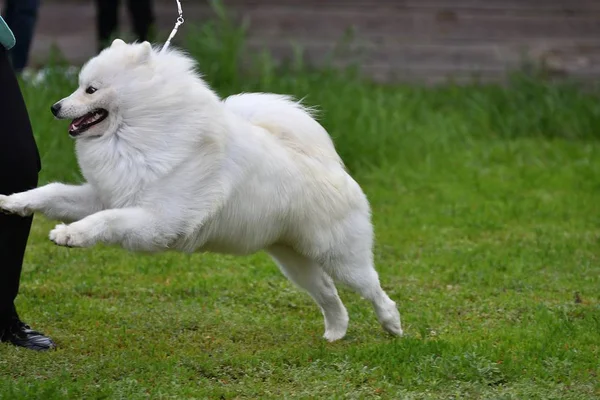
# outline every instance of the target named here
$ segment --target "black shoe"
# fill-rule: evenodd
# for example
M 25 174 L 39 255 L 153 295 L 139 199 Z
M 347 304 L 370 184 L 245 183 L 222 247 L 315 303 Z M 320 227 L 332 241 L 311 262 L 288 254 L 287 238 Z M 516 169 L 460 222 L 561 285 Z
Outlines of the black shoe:
M 0 341 L 10 343 L 16 346 L 24 347 L 32 350 L 41 351 L 51 350 L 56 348 L 55 343 L 49 337 L 45 336 L 41 333 L 31 329 L 28 325 L 18 320 L 16 320 L 7 327 L 0 331 Z

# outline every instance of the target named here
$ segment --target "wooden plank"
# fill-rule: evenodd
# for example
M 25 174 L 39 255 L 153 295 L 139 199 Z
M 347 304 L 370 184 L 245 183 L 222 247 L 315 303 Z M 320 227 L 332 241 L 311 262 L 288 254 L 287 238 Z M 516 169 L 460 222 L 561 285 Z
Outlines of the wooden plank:
M 501 82 L 506 81 L 507 77 L 507 71 L 500 69 L 483 73 L 471 71 L 428 69 L 395 69 L 386 64 L 371 64 L 362 66 L 361 71 L 363 75 L 379 82 L 394 82 L 428 84 L 438 84 L 448 82 L 453 82 L 459 84 Z M 578 73 L 569 75 L 569 78 L 577 81 L 584 82 L 597 81 L 600 77 L 600 72 L 596 70 Z M 559 74 L 549 74 L 559 80 L 565 77 Z
M 228 8 L 246 8 L 259 7 L 263 8 L 280 7 L 290 7 L 308 9 L 357 9 L 364 10 L 381 8 L 410 10 L 431 9 L 478 10 L 509 11 L 548 11 L 561 12 L 565 10 L 572 10 L 576 12 L 580 10 L 600 10 L 600 4 L 595 0 L 470 0 L 224 0 L 223 4 Z M 172 0 L 159 0 L 160 4 L 172 4 Z
M 517 70 L 532 62 L 546 69 L 554 75 L 579 75 L 590 76 L 600 73 L 600 40 L 591 43 L 579 44 L 567 42 L 560 45 L 549 43 L 538 43 L 535 47 L 525 48 L 509 45 L 487 46 L 457 46 L 413 44 L 389 47 L 366 47 L 350 46 L 342 52 L 338 51 L 334 45 L 320 42 L 309 43 L 303 48 L 302 57 L 303 61 L 310 65 L 321 65 L 330 64 L 335 66 L 368 65 L 375 63 L 379 65 L 387 65 L 390 70 L 413 71 L 437 71 L 437 73 L 452 72 L 487 74 Z M 269 50 L 277 60 L 293 60 L 298 54 L 286 42 L 278 41 L 268 43 Z M 265 46 L 261 41 L 249 41 L 250 50 L 257 52 Z
M 255 36 L 311 39 L 318 38 L 327 40 L 341 37 L 346 29 L 352 27 L 362 39 L 376 42 L 409 41 L 420 40 L 463 41 L 467 42 L 491 40 L 523 40 L 543 38 L 547 39 L 568 37 L 577 38 L 596 37 L 600 36 L 600 18 L 595 16 L 583 17 L 550 18 L 530 17 L 507 17 L 491 15 L 484 15 L 476 17 L 456 13 L 452 17 L 442 18 L 438 15 L 425 13 L 413 14 L 398 13 L 394 14 L 365 13 L 359 16 L 353 13 L 317 13 L 310 11 L 291 13 L 279 11 L 250 11 L 243 16 L 250 21 L 250 33 Z

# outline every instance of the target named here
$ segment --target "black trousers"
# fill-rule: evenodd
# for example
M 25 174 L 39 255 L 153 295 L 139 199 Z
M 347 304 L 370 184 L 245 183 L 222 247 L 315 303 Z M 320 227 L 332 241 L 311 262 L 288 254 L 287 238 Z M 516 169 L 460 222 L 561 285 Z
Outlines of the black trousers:
M 31 44 L 33 39 L 36 24 L 38 17 L 38 11 L 40 4 L 40 0 L 6 0 L 3 12 L 5 21 L 14 33 L 16 40 L 16 45 L 10 50 L 14 69 L 20 72 L 26 67 L 28 62 Z
M 100 50 L 110 44 L 109 42 L 118 27 L 119 4 L 119 0 L 96 0 L 97 12 L 97 31 Z M 128 0 L 127 5 L 133 28 L 136 37 L 139 42 L 149 40 L 150 31 L 154 21 L 154 14 L 152 6 L 152 0 Z
M 40 168 L 39 156 L 26 107 L 6 50 L 0 44 L 0 194 L 6 195 L 31 189 L 36 187 Z M 32 218 L 24 218 L 17 216 L 0 214 L 0 326 L 8 323 L 10 319 L 17 318 L 14 302 L 18 292 L 24 254 L 31 226 Z

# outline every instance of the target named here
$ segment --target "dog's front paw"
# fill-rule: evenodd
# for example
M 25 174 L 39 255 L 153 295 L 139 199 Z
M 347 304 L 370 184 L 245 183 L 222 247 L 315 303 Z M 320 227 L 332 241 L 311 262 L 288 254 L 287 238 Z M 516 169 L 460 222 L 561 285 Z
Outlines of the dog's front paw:
M 18 215 L 24 217 L 29 216 L 33 214 L 33 210 L 24 202 L 19 200 L 19 198 L 15 195 L 8 196 L 0 195 L 0 212 L 7 214 L 13 214 Z
M 63 224 L 58 224 L 49 234 L 49 239 L 57 245 L 68 247 L 91 247 L 95 242 L 84 232 L 73 226 L 74 224 L 69 225 Z

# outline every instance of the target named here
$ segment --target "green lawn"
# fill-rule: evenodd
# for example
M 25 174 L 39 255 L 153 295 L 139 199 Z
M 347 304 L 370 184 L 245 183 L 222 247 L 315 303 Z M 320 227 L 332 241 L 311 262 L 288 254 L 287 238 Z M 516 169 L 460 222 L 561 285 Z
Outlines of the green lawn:
M 25 320 L 54 338 L 60 349 L 45 355 L 0 345 L 0 399 L 122 398 L 206 398 L 567 399 L 600 398 L 600 246 L 600 102 L 596 91 L 520 77 L 507 86 L 436 87 L 381 86 L 361 81 L 346 73 L 308 70 L 298 62 L 279 70 L 264 59 L 242 73 L 235 68 L 241 37 L 209 27 L 186 43 L 220 94 L 256 90 L 292 93 L 321 108 L 321 121 L 331 133 L 341 154 L 372 202 L 377 238 L 375 254 L 384 288 L 400 305 L 406 337 L 393 338 L 383 333 L 369 304 L 353 293 L 340 291 L 351 317 L 347 339 L 331 344 L 324 342 L 322 317 L 310 298 L 290 284 L 264 254 L 243 258 L 214 255 L 135 255 L 116 248 L 67 249 L 54 246 L 46 236 L 55 223 L 36 216 L 26 259 L 18 306 Z M 80 180 L 66 123 L 53 120 L 48 106 L 74 89 L 74 82 L 51 74 L 47 85 L 23 85 L 43 160 L 42 182 Z

